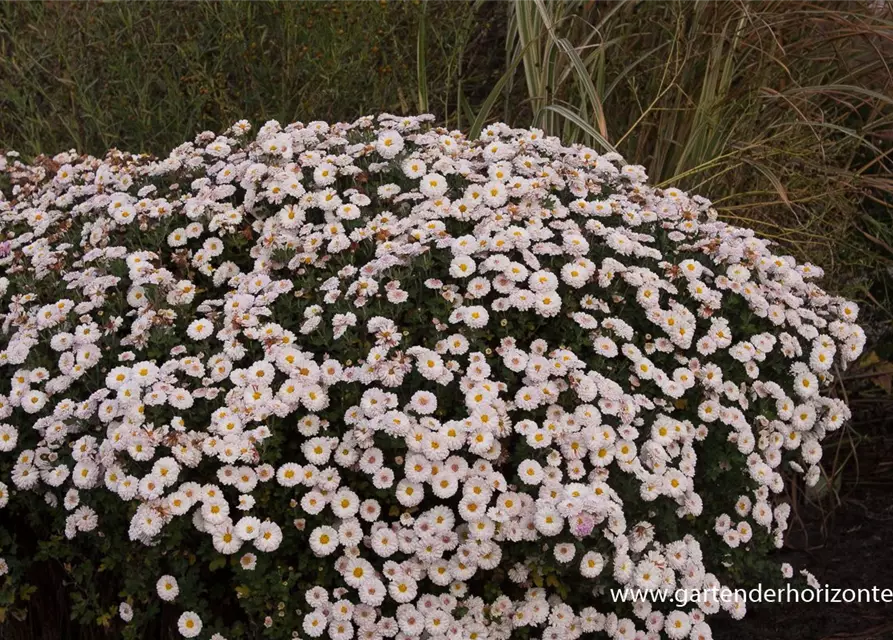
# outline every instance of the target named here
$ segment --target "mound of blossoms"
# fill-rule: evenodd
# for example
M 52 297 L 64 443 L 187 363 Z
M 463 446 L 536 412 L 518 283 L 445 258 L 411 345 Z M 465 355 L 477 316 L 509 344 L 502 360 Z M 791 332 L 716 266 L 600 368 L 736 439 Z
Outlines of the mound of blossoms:
M 3 156 L 0 373 L 0 505 L 19 516 L 0 535 L 5 595 L 27 578 L 29 536 L 43 541 L 47 556 L 91 563 L 87 573 L 68 568 L 78 584 L 117 579 L 110 595 L 93 589 L 96 613 L 136 637 L 161 607 L 174 608 L 183 637 L 381 638 L 482 639 L 530 638 L 710 639 L 710 614 L 745 615 L 742 598 L 718 599 L 715 590 L 768 571 L 780 581 L 793 575 L 767 557 L 782 542 L 790 509 L 781 499 L 789 472 L 818 481 L 823 437 L 849 419 L 847 407 L 830 393 L 831 375 L 860 355 L 864 342 L 856 305 L 826 293 L 813 282 L 823 271 L 782 254 L 749 231 L 720 222 L 708 199 L 647 185 L 643 167 L 530 130 L 492 124 L 477 140 L 431 125 L 432 118 L 380 116 L 347 124 L 267 122 L 254 136 L 243 120 L 222 135 L 203 133 L 162 159 L 111 151 L 103 161 L 69 152 L 26 165 L 12 152 Z M 715 593 L 687 604 L 644 597 L 681 588 Z M 641 589 L 634 603 L 611 600 L 610 588 Z

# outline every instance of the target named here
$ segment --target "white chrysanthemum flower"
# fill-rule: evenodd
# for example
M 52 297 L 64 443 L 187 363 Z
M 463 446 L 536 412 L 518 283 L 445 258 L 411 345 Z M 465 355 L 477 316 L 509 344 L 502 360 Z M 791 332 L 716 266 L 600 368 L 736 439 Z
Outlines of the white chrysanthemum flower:
M 192 638 L 196 637 L 201 633 L 202 627 L 202 621 L 196 613 L 189 611 L 182 613 L 178 620 L 178 632 L 185 638 Z
M 434 198 L 442 196 L 446 193 L 448 186 L 446 178 L 438 173 L 429 173 L 421 178 L 419 188 L 423 195 L 430 198 Z
M 156 590 L 159 597 L 163 600 L 170 602 L 174 601 L 179 594 L 179 586 L 177 580 L 172 576 L 168 575 L 164 575 L 156 582 Z
M 194 340 L 203 340 L 208 337 L 213 333 L 214 329 L 213 323 L 207 320 L 199 319 L 191 322 L 187 329 L 187 335 Z
M 385 159 L 391 159 L 397 156 L 404 148 L 404 141 L 401 135 L 396 131 L 389 130 L 380 133 L 376 142 L 375 147 L 376 151 Z

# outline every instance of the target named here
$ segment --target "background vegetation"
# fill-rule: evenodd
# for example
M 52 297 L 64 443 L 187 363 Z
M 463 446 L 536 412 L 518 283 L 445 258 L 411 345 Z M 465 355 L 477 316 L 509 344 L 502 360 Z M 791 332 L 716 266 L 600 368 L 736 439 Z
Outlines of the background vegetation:
M 680 186 L 712 198 L 726 219 L 749 226 L 782 243 L 800 260 L 812 260 L 826 269 L 825 287 L 859 300 L 871 339 L 862 367 L 840 378 L 839 391 L 852 404 L 858 420 L 829 446 L 827 476 L 810 500 L 828 506 L 838 505 L 855 483 L 842 483 L 843 471 L 866 478 L 885 465 L 870 455 L 886 439 L 893 371 L 893 73 L 893 10 L 886 2 L 674 2 L 541 0 L 476 2 L 209 3 L 3 3 L 0 7 L 0 146 L 31 156 L 74 148 L 100 156 L 110 147 L 161 154 L 203 129 L 220 130 L 243 116 L 256 124 L 272 118 L 282 122 L 351 119 L 361 114 L 433 112 L 446 127 L 477 131 L 493 119 L 526 126 L 533 123 L 567 140 L 615 150 L 646 167 L 654 183 Z
M 31 155 L 69 149 L 100 155 L 110 147 L 160 154 L 204 129 L 219 130 L 242 116 L 256 122 L 351 118 L 360 113 L 431 111 L 449 127 L 478 130 L 490 120 L 539 125 L 562 138 L 618 149 L 629 160 L 645 164 L 653 181 L 698 190 L 719 204 L 723 214 L 788 244 L 799 259 L 812 259 L 829 270 L 841 289 L 880 310 L 879 321 L 889 323 L 889 262 L 893 258 L 890 207 L 893 124 L 893 20 L 885 3 L 560 1 L 478 2 L 196 3 L 6 3 L 0 7 L 0 145 Z
M 0 6 L 0 140 L 26 154 L 55 152 L 73 147 L 86 153 L 103 154 L 110 147 L 161 154 L 204 130 L 220 130 L 238 119 L 294 121 L 351 119 L 368 112 L 416 112 L 416 35 L 427 13 L 432 26 L 427 31 L 428 75 L 432 90 L 430 109 L 443 115 L 454 108 L 449 99 L 455 93 L 462 51 L 470 52 L 462 75 L 467 83 L 486 88 L 499 74 L 503 59 L 498 40 L 503 34 L 492 21 L 498 5 L 477 12 L 471 4 L 443 2 L 429 8 L 420 3 L 343 2 L 325 3 L 11 3 Z

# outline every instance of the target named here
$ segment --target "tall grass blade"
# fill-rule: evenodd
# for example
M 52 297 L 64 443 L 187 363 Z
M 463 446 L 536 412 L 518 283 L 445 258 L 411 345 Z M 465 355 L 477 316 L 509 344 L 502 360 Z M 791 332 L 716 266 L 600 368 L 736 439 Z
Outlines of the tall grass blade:
M 617 153 L 617 149 L 597 130 L 576 113 L 560 105 L 547 105 L 543 110 L 553 112 L 571 122 L 587 135 L 606 151 Z
M 427 20 L 427 2 L 423 2 L 423 8 L 417 32 L 416 60 L 417 74 L 418 100 L 418 108 L 420 113 L 429 113 L 428 94 L 427 67 L 427 40 L 426 36 Z

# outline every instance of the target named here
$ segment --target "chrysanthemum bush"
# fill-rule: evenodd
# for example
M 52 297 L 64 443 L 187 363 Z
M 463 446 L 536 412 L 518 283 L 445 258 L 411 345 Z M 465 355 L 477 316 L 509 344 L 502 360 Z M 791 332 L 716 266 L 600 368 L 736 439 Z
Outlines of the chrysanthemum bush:
M 745 603 L 710 598 L 689 604 L 612 602 L 610 588 L 656 590 L 732 588 L 792 578 L 795 570 L 770 558 L 782 543 L 790 508 L 780 500 L 788 473 L 819 479 L 823 437 L 843 424 L 850 412 L 829 390 L 832 377 L 864 348 L 855 305 L 819 289 L 820 268 L 795 261 L 747 230 L 720 223 L 708 199 L 647 185 L 643 167 L 529 130 L 492 125 L 476 140 L 430 125 L 431 117 L 377 117 L 346 124 L 268 122 L 256 134 L 242 121 L 222 135 L 203 133 L 162 160 L 113 151 L 103 160 L 66 153 L 29 165 L 6 153 L 1 252 L 0 425 L 2 600 L 15 608 L 40 562 L 62 562 L 75 616 L 137 637 L 166 610 L 185 637 L 502 639 L 507 638 L 710 638 L 709 615 L 744 616 Z

